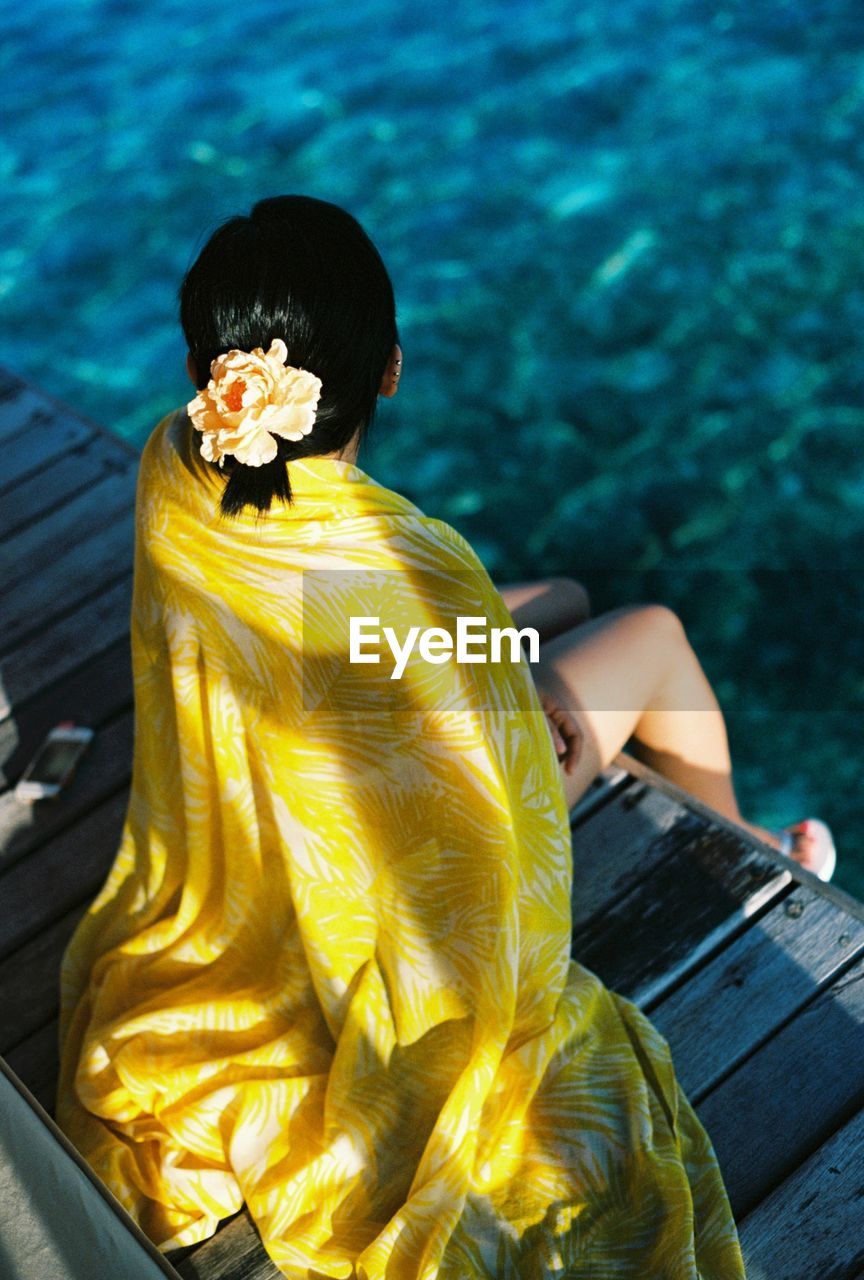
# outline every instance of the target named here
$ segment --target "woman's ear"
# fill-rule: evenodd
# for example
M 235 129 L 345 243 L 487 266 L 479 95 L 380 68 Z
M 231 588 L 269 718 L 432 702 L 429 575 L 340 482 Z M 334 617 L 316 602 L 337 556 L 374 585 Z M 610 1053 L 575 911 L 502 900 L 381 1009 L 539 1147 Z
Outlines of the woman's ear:
M 402 365 L 402 350 L 398 343 L 394 347 L 382 378 L 379 390 L 380 395 L 388 398 L 394 396 L 398 388 Z
M 197 390 L 198 381 L 197 378 L 197 368 L 191 352 L 187 352 L 186 367 L 188 374 Z

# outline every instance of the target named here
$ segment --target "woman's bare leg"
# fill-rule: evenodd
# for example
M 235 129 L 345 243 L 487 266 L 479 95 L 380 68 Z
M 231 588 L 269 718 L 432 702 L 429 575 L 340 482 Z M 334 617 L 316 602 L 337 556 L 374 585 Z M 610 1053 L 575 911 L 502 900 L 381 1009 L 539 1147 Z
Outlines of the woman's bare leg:
M 572 579 L 557 577 L 536 582 L 512 584 L 498 588 L 518 629 L 529 626 L 537 630 L 543 642 L 579 625 L 590 617 L 591 608 L 588 593 L 582 584 Z
M 572 713 L 583 733 L 581 755 L 573 772 L 562 773 L 568 804 L 572 806 L 596 776 L 633 737 L 638 756 L 656 770 L 728 818 L 777 848 L 780 842 L 773 833 L 742 818 L 734 790 L 728 738 L 721 709 L 677 616 L 663 605 L 619 607 L 541 645 L 541 661 L 535 669 L 536 683 Z M 817 854 L 811 837 L 796 837 L 795 856 L 806 866 L 808 853 Z

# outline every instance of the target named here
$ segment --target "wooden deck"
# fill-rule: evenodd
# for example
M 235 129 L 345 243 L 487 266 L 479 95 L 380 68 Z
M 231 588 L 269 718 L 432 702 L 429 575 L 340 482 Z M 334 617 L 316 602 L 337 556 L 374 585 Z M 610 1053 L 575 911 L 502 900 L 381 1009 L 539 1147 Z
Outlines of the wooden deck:
M 598 781 L 574 814 L 573 954 L 613 988 L 640 1003 L 670 1042 L 678 1074 L 714 1142 L 735 1212 L 751 1280 L 856 1280 L 864 1269 L 864 905 L 783 860 L 626 756 Z M 57 979 L 61 951 L 112 863 L 124 817 L 131 762 L 132 702 L 128 642 L 136 452 L 12 376 L 0 373 L 0 617 L 0 1054 L 48 1110 L 53 1110 L 57 1062 Z M 94 726 L 97 736 L 68 791 L 55 801 L 23 806 L 10 789 L 47 729 L 64 718 Z M 261 1280 L 278 1277 L 244 1212 L 227 1221 L 213 1239 L 172 1256 L 181 1277 L 205 1280 Z

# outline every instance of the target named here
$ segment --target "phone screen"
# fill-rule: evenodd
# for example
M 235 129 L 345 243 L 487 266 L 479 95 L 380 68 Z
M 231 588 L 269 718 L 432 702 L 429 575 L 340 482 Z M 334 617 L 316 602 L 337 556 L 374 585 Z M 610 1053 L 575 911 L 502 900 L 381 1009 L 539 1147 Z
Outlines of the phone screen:
M 51 785 L 59 785 L 64 779 L 86 747 L 86 742 L 74 739 L 58 740 L 46 742 L 25 774 L 27 779 Z

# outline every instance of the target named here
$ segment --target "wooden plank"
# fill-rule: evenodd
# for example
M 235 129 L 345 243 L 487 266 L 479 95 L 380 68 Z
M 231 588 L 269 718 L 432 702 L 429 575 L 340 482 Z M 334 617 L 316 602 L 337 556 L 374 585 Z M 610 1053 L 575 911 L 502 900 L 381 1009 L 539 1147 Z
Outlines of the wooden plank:
M 73 497 L 90 489 L 101 478 L 136 465 L 125 450 L 117 449 L 102 434 L 94 434 L 81 446 L 62 455 L 36 474 L 19 482 L 0 504 L 0 539 L 7 538 L 17 531 L 38 523 L 59 505 L 63 505 Z
M 28 597 L 29 580 L 35 575 L 44 575 L 49 581 L 54 573 L 54 567 L 69 550 L 97 532 L 103 537 L 113 534 L 113 530 L 134 508 L 136 469 L 131 465 L 125 470 L 107 471 L 97 483 L 41 519 L 30 524 L 0 543 L 0 602 L 21 588 Z
M 221 1225 L 214 1236 L 185 1252 L 173 1251 L 168 1256 L 172 1264 L 184 1280 L 282 1280 L 282 1274 L 266 1253 L 246 1207 Z
M 24 704 L 16 706 L 14 715 L 0 722 L 0 788 L 16 782 L 49 729 L 60 721 L 69 720 L 98 729 L 132 706 L 133 694 L 129 639 L 125 635 L 122 640 Z M 76 774 L 73 786 L 79 786 L 80 774 Z
M 0 402 L 16 394 L 20 380 L 20 378 L 10 370 L 0 365 Z
M 2 636 L 0 651 L 7 652 L 21 645 L 26 639 L 47 629 L 53 619 L 130 573 L 133 566 L 134 514 L 129 512 L 107 528 L 96 531 L 82 541 L 58 552 L 42 570 L 29 576 L 9 593 L 2 596 Z
M 49 685 L 110 647 L 128 633 L 131 607 L 132 575 L 126 577 L 56 621 L 52 627 L 39 633 L 0 660 L 0 720 L 9 715 L 13 707 L 34 696 Z
M 22 395 L 26 392 L 36 395 L 47 409 L 59 414 L 77 417 L 91 432 L 103 436 L 115 450 L 137 457 L 139 452 L 129 441 L 113 432 L 100 423 L 90 418 L 78 408 L 74 408 L 58 397 L 50 394 L 42 387 L 16 370 L 3 369 L 0 393 L 3 399 Z
M 741 837 L 742 827 L 714 810 L 624 751 L 616 758 L 635 778 L 643 780 L 679 803 L 694 815 L 701 816 L 709 823 Z M 864 919 L 864 902 L 836 886 L 833 882 L 823 883 L 811 872 L 806 870 L 793 860 L 786 857 L 773 847 L 762 842 L 747 831 L 746 838 L 765 860 L 781 871 L 788 871 L 792 879 L 810 885 L 829 898 L 839 907 L 854 916 Z
M 3 1055 L 13 1071 L 50 1115 L 54 1117 L 59 1066 L 58 1021 L 53 1019 Z
M 780 870 L 750 846 L 748 838 L 719 826 L 704 826 L 699 818 L 671 829 L 663 838 L 663 855 L 648 878 L 642 877 L 631 890 L 573 933 L 573 956 L 599 975 L 606 985 L 642 1005 L 658 998 L 746 927 L 748 919 L 792 882 L 788 870 Z
M 591 814 L 611 800 L 613 796 L 631 784 L 632 779 L 625 769 L 613 763 L 594 779 L 576 805 L 570 811 L 570 826 L 574 829 L 578 826 Z
M 127 807 L 127 794 L 124 790 L 89 812 L 83 820 L 62 832 L 10 868 L 0 879 L 0 957 L 8 955 L 76 906 L 93 898 L 103 884 L 117 851 Z
M 46 397 L 36 389 L 11 376 L 5 376 L 0 391 L 0 442 L 4 447 L 4 452 L 8 450 L 11 442 L 13 448 L 20 444 L 23 449 L 27 436 L 27 429 L 36 414 L 50 409 Z
M 82 903 L 53 924 L 42 930 L 29 942 L 9 955 L 0 965 L 0 1055 L 57 1016 L 59 1005 L 59 973 L 62 954 L 78 922 L 85 913 L 88 904 Z
M 97 733 L 68 786 L 55 799 L 20 802 L 11 791 L 0 795 L 0 905 L 3 901 L 5 877 L 12 867 L 49 839 L 72 827 L 106 799 L 127 787 L 131 771 L 133 743 L 133 715 L 127 712 Z
M 21 398 L 20 420 L 15 424 L 14 433 L 22 442 L 22 447 L 4 449 L 4 463 L 0 483 L 0 496 L 5 500 L 24 477 L 39 471 L 49 463 L 92 437 L 94 433 L 91 427 L 70 411 L 64 411 L 45 397 L 44 403 L 35 403 L 31 394 Z
M 859 1280 L 864 1274 L 864 1131 L 864 1109 L 843 1126 L 798 1169 L 739 1224 L 739 1235 L 749 1280 L 809 1280 L 813 1276 L 825 1280 Z
M 574 932 L 585 927 L 589 921 L 653 873 L 655 867 L 688 837 L 704 829 L 705 824 L 680 804 L 641 782 L 636 782 L 588 817 L 573 832 L 572 916 Z
M 864 1105 L 864 960 L 858 959 L 810 1002 L 697 1105 L 697 1111 L 714 1145 L 736 1218 L 746 1215 Z
M 679 1081 L 694 1104 L 813 996 L 817 989 L 864 949 L 864 922 L 848 915 L 809 886 L 797 885 L 792 893 L 770 909 L 741 936 L 689 980 L 649 1012 L 653 1022 L 670 1043 Z

